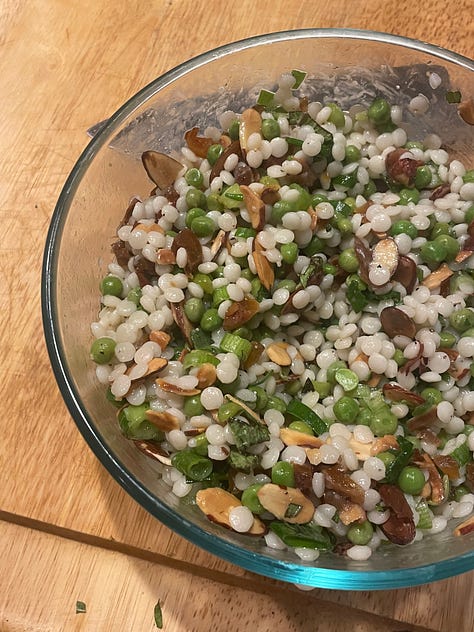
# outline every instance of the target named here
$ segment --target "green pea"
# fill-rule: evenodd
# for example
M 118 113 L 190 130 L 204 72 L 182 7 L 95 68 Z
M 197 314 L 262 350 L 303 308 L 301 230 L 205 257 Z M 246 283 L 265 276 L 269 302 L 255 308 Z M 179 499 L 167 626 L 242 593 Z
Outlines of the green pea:
M 130 290 L 127 295 L 127 300 L 128 300 L 134 303 L 138 306 L 140 304 L 140 300 L 142 295 L 142 291 L 140 287 L 135 287 Z
M 198 188 L 202 187 L 203 183 L 203 175 L 199 169 L 195 168 L 191 168 L 186 172 L 185 176 L 185 180 L 188 185 Z
M 198 217 L 204 217 L 206 213 L 204 209 L 200 207 L 194 207 L 192 208 L 191 208 L 187 211 L 186 216 L 185 222 L 187 227 L 191 228 L 193 220 Z
M 197 207 L 205 209 L 207 205 L 207 200 L 206 196 L 203 191 L 195 188 L 190 188 L 186 193 L 185 198 L 188 209 Z
M 474 205 L 473 205 L 466 211 L 465 216 L 465 222 L 469 224 L 473 221 L 474 221 Z
M 463 177 L 462 178 L 464 183 L 474 183 L 474 169 L 469 169 L 471 170 L 466 171 Z
M 239 133 L 240 123 L 238 119 L 235 119 L 230 125 L 228 131 L 229 135 L 232 140 L 238 140 L 239 138 Z
M 372 537 L 374 532 L 372 524 L 367 520 L 360 523 L 355 523 L 351 524 L 347 532 L 347 539 L 355 545 L 367 545 L 370 541 Z
M 208 449 L 209 443 L 206 437 L 205 433 L 202 434 L 195 437 L 195 445 L 192 450 L 199 455 L 207 457 L 208 455 Z
M 335 266 L 331 264 L 327 263 L 325 263 L 322 268 L 325 275 L 326 274 L 335 275 L 337 272 L 338 268 Z
M 421 391 L 420 395 L 424 398 L 426 402 L 428 402 L 433 405 L 437 405 L 439 403 L 443 400 L 443 396 L 438 390 L 433 387 L 426 387 Z
M 412 239 L 416 238 L 418 234 L 418 230 L 410 221 L 406 220 L 398 220 L 392 224 L 390 231 L 390 235 L 394 236 L 402 234 L 406 234 Z
M 347 272 L 352 273 L 356 272 L 359 268 L 359 264 L 354 248 L 347 248 L 340 253 L 338 258 L 338 262 L 341 268 Z
M 193 297 L 185 301 L 184 307 L 184 311 L 188 319 L 193 323 L 199 323 L 204 313 L 205 309 L 203 302 L 200 298 Z
M 314 207 L 318 205 L 319 203 L 324 202 L 329 202 L 328 197 L 322 194 L 316 193 L 312 195 L 312 206 Z
M 239 327 L 233 331 L 233 334 L 247 340 L 252 340 L 252 332 L 246 327 Z
M 330 383 L 335 384 L 336 379 L 335 378 L 336 372 L 340 369 L 346 369 L 347 367 L 346 363 L 344 361 L 340 360 L 336 360 L 335 362 L 331 363 L 327 369 L 327 381 Z
M 383 436 L 387 434 L 394 434 L 397 429 L 398 425 L 398 419 L 387 407 L 387 411 L 381 411 L 376 413 L 372 413 L 371 421 L 369 426 L 375 436 Z
M 289 189 L 298 191 L 299 195 L 294 204 L 298 210 L 307 210 L 312 203 L 312 197 L 308 190 L 301 185 L 297 183 L 292 183 Z
M 314 235 L 309 243 L 303 250 L 303 254 L 309 257 L 311 257 L 318 253 L 322 253 L 326 247 L 322 239 L 321 239 L 316 235 Z
M 431 265 L 435 265 L 445 260 L 447 253 L 447 249 L 444 244 L 440 243 L 436 243 L 436 241 L 428 241 L 421 247 L 420 252 L 421 257 L 426 264 Z
M 353 232 L 353 227 L 352 222 L 349 218 L 343 217 L 338 217 L 336 223 L 336 227 L 342 235 L 347 235 Z
M 370 180 L 365 186 L 363 192 L 364 197 L 367 199 L 377 191 L 377 187 L 374 181 Z
M 233 402 L 225 402 L 218 408 L 217 415 L 218 419 L 221 423 L 225 422 L 239 414 L 242 410 L 241 407 Z
M 100 290 L 104 296 L 109 295 L 120 297 L 122 293 L 123 289 L 123 284 L 120 278 L 112 275 L 108 275 L 101 280 L 100 286 Z
M 354 399 L 347 396 L 343 396 L 334 404 L 333 409 L 335 415 L 337 419 L 341 422 L 346 424 L 350 424 L 354 422 L 359 412 L 359 406 L 358 402 Z
M 336 128 L 343 128 L 345 124 L 345 119 L 344 114 L 341 108 L 337 104 L 333 103 L 328 103 L 327 106 L 331 108 L 331 113 L 328 120 L 336 126 Z
M 290 293 L 294 291 L 296 288 L 296 282 L 290 279 L 284 279 L 280 281 L 279 281 L 277 285 L 277 289 L 287 289 Z
M 220 265 L 222 266 L 218 266 L 212 274 L 213 278 L 223 278 L 224 274 L 224 266 Z
M 474 337 L 474 327 L 472 327 L 467 330 L 461 333 L 461 338 L 464 337 Z
M 275 138 L 280 136 L 281 132 L 280 125 L 275 119 L 271 118 L 267 118 L 262 121 L 261 130 L 263 138 L 267 140 L 271 140 Z
M 254 514 L 262 514 L 265 510 L 258 497 L 258 492 L 261 488 L 264 485 L 256 483 L 251 485 L 244 490 L 241 497 L 241 501 L 242 505 L 246 506 Z
M 327 382 L 314 381 L 312 382 L 314 390 L 319 394 L 320 398 L 320 399 L 324 399 L 330 395 L 332 389 L 331 385 Z
M 314 437 L 314 433 L 312 429 L 307 423 L 303 421 L 297 420 L 298 421 L 294 421 L 289 424 L 289 428 L 306 434 L 313 435 Z
M 210 308 L 204 312 L 201 318 L 200 322 L 200 326 L 203 330 L 207 332 L 211 332 L 217 330 L 221 326 L 223 321 L 218 314 L 218 310 L 214 308 Z
M 353 145 L 347 145 L 345 149 L 345 161 L 348 163 L 358 162 L 361 158 L 361 154 L 360 149 Z
M 449 223 L 441 222 L 436 222 L 432 228 L 430 233 L 430 237 L 433 241 L 436 238 L 441 235 L 451 235 L 452 231 L 451 227 Z
M 295 487 L 294 468 L 292 463 L 285 461 L 279 461 L 273 465 L 271 472 L 271 479 L 274 484 L 289 487 Z
M 192 281 L 201 287 L 205 294 L 213 294 L 213 286 L 211 277 L 206 274 L 202 273 L 197 273 L 193 276 Z
M 211 217 L 203 216 L 198 216 L 193 219 L 191 223 L 191 230 L 199 237 L 207 237 L 212 236 L 216 229 L 215 224 Z
M 209 147 L 209 148 L 206 156 L 208 161 L 211 166 L 215 165 L 215 164 L 220 156 L 223 152 L 224 151 L 224 147 L 222 145 L 218 144 L 214 144 Z
M 355 170 L 348 174 L 340 174 L 336 176 L 332 179 L 332 185 L 339 185 L 344 187 L 348 189 L 353 188 L 357 182 L 357 170 Z
M 436 237 L 434 241 L 435 244 L 439 244 L 446 249 L 447 253 L 445 260 L 450 261 L 454 260 L 460 250 L 460 245 L 456 238 L 450 236 L 450 235 L 443 234 Z
M 106 364 L 110 362 L 114 355 L 116 343 L 112 338 L 107 337 L 103 337 L 97 339 L 92 343 L 90 351 L 91 356 L 94 362 L 101 365 Z
M 419 495 L 425 484 L 425 478 L 422 471 L 418 467 L 412 466 L 405 466 L 402 470 L 398 478 L 398 484 L 401 490 L 405 493 L 413 495 Z
M 251 392 L 255 393 L 257 398 L 255 404 L 255 410 L 260 411 L 264 410 L 267 405 L 268 401 L 268 396 L 266 390 L 259 386 L 249 386 L 248 388 Z
M 416 187 L 420 190 L 430 185 L 432 178 L 432 172 L 429 166 L 424 165 L 417 168 L 415 175 L 414 183 Z
M 273 188 L 273 189 L 277 190 L 280 188 L 280 184 L 278 180 L 277 179 L 267 175 L 263 175 L 260 179 L 259 182 L 267 187 Z
M 345 368 L 342 368 L 335 371 L 335 380 L 341 385 L 345 392 L 351 391 L 357 387 L 359 383 L 359 379 L 356 373 L 349 369 Z
M 267 410 L 275 409 L 283 413 L 285 413 L 286 409 L 286 405 L 285 401 L 277 396 L 273 395 L 269 395 L 268 397 L 267 406 Z
M 285 263 L 292 264 L 296 262 L 298 255 L 299 250 L 298 245 L 294 242 L 290 242 L 292 243 L 282 244 L 280 250 L 282 258 Z
M 474 326 L 474 310 L 467 308 L 463 308 L 452 313 L 449 318 L 450 325 L 457 331 L 462 333 Z
M 398 204 L 406 206 L 410 203 L 417 204 L 420 198 L 420 194 L 418 190 L 414 188 L 410 189 L 405 188 L 400 190 L 398 194 L 400 198 Z
M 379 98 L 374 100 L 368 110 L 368 117 L 373 123 L 378 124 L 382 124 L 390 121 L 391 117 L 391 108 L 389 104 L 384 98 Z
M 396 457 L 392 452 L 386 451 L 387 452 L 382 452 L 377 454 L 377 456 L 384 464 L 386 468 L 396 459 Z
M 404 365 L 405 364 L 407 360 L 404 355 L 402 350 L 400 349 L 395 349 L 394 356 L 393 354 L 393 359 L 397 364 L 399 367 Z
M 464 485 L 459 485 L 458 487 L 454 488 L 453 492 L 454 500 L 458 502 L 460 502 L 465 495 L 470 493 L 470 490 Z
M 440 339 L 440 347 L 443 348 L 452 348 L 456 342 L 456 338 L 452 333 L 445 331 L 439 333 Z
M 207 196 L 207 209 L 210 211 L 219 211 L 219 212 L 223 211 L 224 207 L 220 199 L 220 195 L 216 193 L 212 193 Z
M 355 421 L 356 424 L 361 425 L 368 426 L 369 428 L 372 418 L 372 411 L 371 411 L 367 408 L 362 408 L 359 412 Z
M 295 206 L 293 202 L 290 202 L 286 200 L 279 200 L 272 206 L 271 216 L 271 220 L 274 225 L 280 224 L 282 220 L 283 215 L 287 213 L 295 210 Z
M 201 403 L 199 396 L 184 397 L 183 410 L 184 414 L 188 417 L 191 417 L 196 415 L 200 415 L 203 413 L 204 409 Z

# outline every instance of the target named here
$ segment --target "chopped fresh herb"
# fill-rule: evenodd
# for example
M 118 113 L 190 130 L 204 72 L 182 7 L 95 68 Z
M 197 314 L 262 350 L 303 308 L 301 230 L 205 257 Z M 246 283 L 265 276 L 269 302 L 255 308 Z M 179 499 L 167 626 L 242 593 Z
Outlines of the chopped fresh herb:
M 192 329 L 191 335 L 191 340 L 195 349 L 202 349 L 211 347 L 212 342 L 211 335 L 199 328 Z
M 352 308 L 356 312 L 361 312 L 370 302 L 379 302 L 383 300 L 393 300 L 396 304 L 401 300 L 400 292 L 392 291 L 382 295 L 377 295 L 367 289 L 362 289 L 359 280 L 353 280 L 348 283 L 346 294 L 346 297 Z
M 307 72 L 295 69 L 291 71 L 291 73 L 295 80 L 295 82 L 292 87 L 294 90 L 299 88 L 303 82 L 306 77 Z
M 302 506 L 298 504 L 294 503 L 290 503 L 287 508 L 286 512 L 285 513 L 285 518 L 293 518 L 297 516 L 300 512 L 302 508 Z
M 385 479 L 387 483 L 393 484 L 397 482 L 399 476 L 403 468 L 408 465 L 409 462 L 414 449 L 413 443 L 401 436 L 398 436 L 397 439 L 400 449 L 397 453 L 395 459 L 387 466 Z
M 250 455 L 244 454 L 236 450 L 231 450 L 229 456 L 228 460 L 229 466 L 236 470 L 242 471 L 248 473 L 255 467 L 258 465 L 258 460 L 259 460 L 257 455 Z
M 311 522 L 303 525 L 284 523 L 286 522 L 272 521 L 269 526 L 270 530 L 274 532 L 287 546 L 294 547 L 301 547 L 313 549 L 327 550 L 331 550 L 335 543 L 335 536 L 324 528 Z
M 163 623 L 162 610 L 160 602 L 158 601 L 155 606 L 154 609 L 154 621 L 157 628 L 162 629 L 163 627 Z
M 79 601 L 76 601 L 76 614 L 85 613 L 86 613 L 86 606 L 85 602 L 81 601 L 77 600 Z
M 461 103 L 462 97 L 461 92 L 459 91 L 449 91 L 447 92 L 446 93 L 446 101 L 451 104 L 456 104 Z
M 322 434 L 328 430 L 328 424 L 322 419 L 310 408 L 298 400 L 292 400 L 288 405 L 286 411 L 289 415 L 307 423 L 312 429 L 315 434 L 318 435 Z
M 253 419 L 245 420 L 242 417 L 230 419 L 228 423 L 235 439 L 236 446 L 239 450 L 270 440 L 270 434 L 267 426 Z
M 295 146 L 299 148 L 302 148 L 303 144 L 303 141 L 300 139 L 292 137 L 287 136 L 285 139 L 289 145 L 291 145 Z
M 273 103 L 274 96 L 274 92 L 268 90 L 262 89 L 259 94 L 258 98 L 257 99 L 257 105 L 263 106 L 266 107 L 270 107 Z

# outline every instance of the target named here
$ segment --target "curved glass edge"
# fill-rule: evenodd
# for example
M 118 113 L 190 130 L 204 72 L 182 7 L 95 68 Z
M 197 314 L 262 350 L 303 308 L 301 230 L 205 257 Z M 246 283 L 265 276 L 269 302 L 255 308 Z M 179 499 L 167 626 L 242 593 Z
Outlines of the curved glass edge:
M 240 548 L 204 531 L 184 518 L 177 515 L 157 498 L 146 492 L 132 473 L 113 457 L 91 419 L 82 410 L 69 373 L 63 360 L 64 356 L 59 340 L 54 283 L 57 262 L 55 248 L 62 231 L 68 208 L 68 200 L 80 181 L 90 161 L 122 121 L 141 103 L 163 87 L 195 68 L 215 58 L 246 48 L 283 40 L 289 38 L 312 38 L 334 37 L 375 40 L 415 49 L 474 70 L 474 61 L 459 54 L 421 41 L 381 32 L 352 29 L 301 29 L 279 32 L 247 38 L 211 50 L 182 63 L 153 81 L 134 95 L 110 117 L 98 134 L 89 142 L 74 166 L 61 192 L 53 214 L 44 249 L 41 286 L 41 308 L 46 344 L 53 371 L 66 405 L 80 432 L 97 458 L 108 471 L 131 496 L 157 519 L 183 537 L 206 550 L 249 571 L 297 584 L 330 589 L 357 590 L 377 590 L 408 587 L 436 581 L 466 572 L 474 568 L 474 552 L 432 564 L 406 569 L 394 569 L 387 571 L 342 570 L 303 566 L 277 560 Z

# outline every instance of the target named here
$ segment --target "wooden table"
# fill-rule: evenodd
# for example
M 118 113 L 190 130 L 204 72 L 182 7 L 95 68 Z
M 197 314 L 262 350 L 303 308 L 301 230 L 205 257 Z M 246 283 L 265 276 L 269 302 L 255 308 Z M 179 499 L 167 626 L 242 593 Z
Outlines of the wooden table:
M 474 57 L 473 0 L 425 0 L 422 4 L 406 0 L 334 0 L 330 3 L 312 1 L 254 0 L 200 2 L 195 0 L 131 0 L 114 2 L 101 0 L 2 0 L 0 7 L 0 217 L 3 228 L 0 244 L 0 287 L 2 364 L 0 370 L 0 631 L 118 630 L 125 632 L 154 630 L 153 606 L 161 600 L 166 632 L 216 630 L 311 630 L 379 632 L 423 629 L 466 632 L 473 629 L 474 573 L 430 585 L 393 592 L 350 593 L 320 590 L 304 593 L 291 586 L 253 575 L 203 552 L 167 530 L 127 496 L 96 460 L 69 417 L 52 375 L 41 330 L 40 303 L 40 267 L 45 237 L 55 202 L 66 177 L 88 140 L 84 130 L 110 113 L 150 80 L 186 59 L 218 45 L 255 34 L 297 27 L 344 27 L 367 28 L 412 36 Z M 85 602 L 87 613 L 75 614 L 77 600 Z

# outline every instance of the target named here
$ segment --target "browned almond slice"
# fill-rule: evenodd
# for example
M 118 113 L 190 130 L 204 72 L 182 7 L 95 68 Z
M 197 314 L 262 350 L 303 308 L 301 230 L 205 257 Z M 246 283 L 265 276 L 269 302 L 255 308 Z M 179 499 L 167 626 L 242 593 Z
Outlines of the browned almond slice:
M 401 254 L 399 257 L 398 265 L 392 278 L 393 281 L 397 281 L 405 287 L 408 293 L 411 293 L 415 287 L 417 280 L 417 267 L 414 261 L 409 257 Z
M 157 251 L 156 256 L 156 260 L 159 265 L 175 265 L 176 261 L 175 253 L 171 249 L 167 248 L 162 248 Z
M 217 378 L 216 368 L 213 364 L 209 363 L 203 363 L 199 368 L 196 375 L 198 379 L 198 385 L 199 389 L 203 389 L 214 384 Z
M 167 366 L 168 362 L 165 358 L 159 357 L 157 358 L 153 358 L 148 364 L 146 373 L 140 376 L 131 378 L 132 382 L 137 382 L 135 381 L 142 380 L 152 377 L 160 371 Z M 129 375 L 132 370 L 136 365 L 133 365 L 127 369 L 126 374 Z
M 458 254 L 455 259 L 455 263 L 460 263 L 464 261 L 474 254 L 472 250 L 463 250 L 458 253 Z
M 468 519 L 458 525 L 454 530 L 454 535 L 458 536 L 465 535 L 474 531 L 474 516 L 470 516 Z
M 377 387 L 381 380 L 381 375 L 377 374 L 373 374 L 367 382 L 367 385 L 373 388 Z
M 263 253 L 263 248 L 255 238 L 253 241 L 253 257 L 257 273 L 259 279 L 266 289 L 270 291 L 274 282 L 274 271 L 272 266 Z
M 166 233 L 165 232 L 164 230 L 159 224 L 153 223 L 147 224 L 140 223 L 136 224 L 133 230 L 138 229 L 148 233 L 151 232 L 158 232 L 162 234 Z
M 194 346 L 192 342 L 191 335 L 193 328 L 192 324 L 187 317 L 184 311 L 184 301 L 180 303 L 170 303 L 170 308 L 172 312 L 173 318 L 189 345 L 192 347 Z
M 347 526 L 355 522 L 362 522 L 366 520 L 366 513 L 362 506 L 352 502 L 348 501 L 339 512 L 339 516 L 343 524 Z
M 462 102 L 458 106 L 458 111 L 460 116 L 466 123 L 470 125 L 474 125 L 474 101 L 472 98 Z
M 154 330 L 150 332 L 149 337 L 150 341 L 157 343 L 163 351 L 167 347 L 172 337 L 167 332 L 160 330 Z
M 142 155 L 142 162 L 149 177 L 160 189 L 164 189 L 172 185 L 178 176 L 184 168 L 184 166 L 173 158 L 165 154 L 154 151 L 145 151 Z
M 400 402 L 405 401 L 415 406 L 423 404 L 426 400 L 418 394 L 412 391 L 407 390 L 396 383 L 385 383 L 382 388 L 383 394 L 389 401 L 394 402 Z
M 199 131 L 199 127 L 194 127 L 191 129 L 186 131 L 184 135 L 185 141 L 191 151 L 193 151 L 195 155 L 201 158 L 206 158 L 209 147 L 213 145 L 214 141 L 210 138 L 198 135 Z
M 290 366 L 292 362 L 291 358 L 287 351 L 289 344 L 282 342 L 278 342 L 274 343 L 271 343 L 266 349 L 267 354 L 271 361 L 281 366 Z
M 134 440 L 136 447 L 142 452 L 148 456 L 157 460 L 165 465 L 170 466 L 172 465 L 171 459 L 168 453 L 162 448 L 157 444 L 151 441 L 141 440 Z
M 439 268 L 430 274 L 422 281 L 422 285 L 431 289 L 435 289 L 440 287 L 441 283 L 445 280 L 449 278 L 453 275 L 453 272 L 444 262 Z
M 380 320 L 383 329 L 388 336 L 392 338 L 397 335 L 401 335 L 412 338 L 416 335 L 416 326 L 413 320 L 404 312 L 396 307 L 385 307 L 380 314 Z
M 223 325 L 224 331 L 231 331 L 240 327 L 248 321 L 259 312 L 259 303 L 252 296 L 245 296 L 242 301 L 232 303 L 227 310 L 224 317 Z
M 392 449 L 398 449 L 399 445 L 395 436 L 393 435 L 384 435 L 384 436 L 376 438 L 371 445 L 370 450 L 370 455 L 375 456 L 380 453 Z
M 372 260 L 369 266 L 369 272 L 376 269 L 383 269 L 389 273 L 389 278 L 391 278 L 395 272 L 397 268 L 399 260 L 399 255 L 396 243 L 392 238 L 387 238 L 379 241 L 373 249 Z M 385 285 L 386 281 L 380 283 L 373 281 L 371 277 L 370 280 L 371 284 L 375 286 L 381 285 Z
M 319 448 L 306 448 L 305 450 L 307 458 L 310 464 L 315 465 L 315 466 L 320 464 L 322 459 L 321 453 Z
M 262 121 L 260 113 L 252 108 L 250 108 L 243 111 L 240 118 L 239 133 L 240 146 L 243 150 L 247 150 L 248 146 L 248 140 L 251 134 L 261 132 L 261 125 Z
M 244 185 L 240 185 L 240 189 L 243 195 L 244 203 L 249 214 L 252 226 L 255 230 L 259 231 L 263 229 L 265 222 L 265 204 L 259 196 L 248 186 Z
M 208 489 L 199 490 L 196 495 L 196 503 L 200 510 L 206 515 L 209 520 L 232 530 L 232 526 L 229 515 L 231 510 L 242 505 L 238 499 L 230 493 L 220 488 L 206 488 Z M 263 522 L 259 518 L 254 517 L 253 525 L 247 533 L 253 535 L 261 535 L 265 534 L 267 530 Z
M 276 518 L 292 524 L 304 524 L 310 521 L 313 517 L 315 508 L 311 501 L 298 489 L 294 488 L 280 486 L 272 483 L 266 483 L 258 490 L 257 495 L 260 502 L 265 509 L 273 514 Z
M 318 222 L 318 216 L 316 211 L 310 206 L 308 209 L 308 213 L 310 214 L 311 218 L 310 231 L 314 232 L 317 226 Z
M 195 273 L 198 267 L 203 261 L 203 253 L 201 244 L 197 236 L 189 228 L 185 228 L 178 233 L 174 238 L 172 244 L 171 249 L 176 256 L 179 248 L 184 248 L 188 257 L 184 269 L 187 275 L 191 276 Z
M 364 443 L 360 442 L 353 438 L 349 439 L 349 446 L 353 451 L 356 455 L 359 460 L 364 461 L 368 459 L 371 455 L 371 444 Z
M 191 388 L 187 389 L 183 388 L 178 385 L 168 382 L 164 379 L 156 379 L 156 383 L 163 391 L 179 395 L 186 396 L 186 397 L 200 394 L 200 390 L 196 388 Z
M 212 256 L 212 260 L 214 260 L 220 252 L 223 247 L 227 241 L 228 235 L 224 230 L 220 230 L 217 234 L 212 243 L 210 248 Z
M 324 469 L 325 484 L 327 489 L 331 489 L 343 496 L 348 498 L 353 502 L 357 504 L 362 505 L 364 501 L 365 495 L 364 489 L 346 473 L 341 470 L 338 465 L 333 465 Z M 370 443 L 366 446 L 370 449 Z
M 174 429 L 179 429 L 180 425 L 179 420 L 174 416 L 168 412 L 160 412 L 150 409 L 145 412 L 145 415 L 148 421 L 158 428 L 164 432 L 168 432 Z
M 324 442 L 320 439 L 312 435 L 289 428 L 280 428 L 280 438 L 282 442 L 286 445 L 295 445 L 307 447 L 319 448 Z

